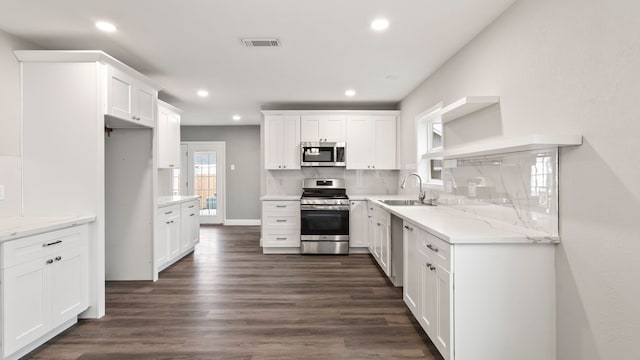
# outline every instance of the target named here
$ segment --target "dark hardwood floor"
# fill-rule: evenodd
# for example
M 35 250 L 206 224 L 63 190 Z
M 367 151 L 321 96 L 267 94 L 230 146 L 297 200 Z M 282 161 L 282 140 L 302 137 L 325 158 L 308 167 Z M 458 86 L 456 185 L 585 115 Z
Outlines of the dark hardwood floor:
M 403 303 L 401 289 L 390 286 L 369 255 L 329 256 L 263 255 L 259 246 L 260 227 L 231 227 L 209 226 L 201 228 L 201 242 L 193 253 L 161 273 L 159 282 L 109 282 L 106 287 L 107 316 L 98 320 L 81 320 L 78 324 L 28 355 L 25 359 L 248 359 L 368 359 L 441 359 L 434 347 Z

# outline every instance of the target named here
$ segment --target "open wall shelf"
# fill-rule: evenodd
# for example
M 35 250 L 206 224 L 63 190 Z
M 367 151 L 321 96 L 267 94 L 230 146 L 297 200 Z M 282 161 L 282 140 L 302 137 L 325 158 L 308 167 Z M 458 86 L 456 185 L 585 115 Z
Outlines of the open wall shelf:
M 441 114 L 443 124 L 444 123 L 457 119 L 474 112 L 495 104 L 499 103 L 500 99 L 498 96 L 466 96 L 444 107 Z
M 530 151 L 571 146 L 582 145 L 582 135 L 568 135 L 564 134 L 556 135 L 545 135 L 535 134 L 510 138 L 494 138 L 458 146 L 438 152 L 429 153 L 422 156 L 423 159 L 451 159 L 493 155 L 500 154 L 524 151 Z

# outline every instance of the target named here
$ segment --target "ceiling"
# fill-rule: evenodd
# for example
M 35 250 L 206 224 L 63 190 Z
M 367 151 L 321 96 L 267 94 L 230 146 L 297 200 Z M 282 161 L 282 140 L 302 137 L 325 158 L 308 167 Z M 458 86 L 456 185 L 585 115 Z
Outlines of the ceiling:
M 260 108 L 394 108 L 404 97 L 512 4 L 514 0 L 181 0 L 0 0 L 0 29 L 34 43 L 38 48 L 62 50 L 102 50 L 151 78 L 161 87 L 160 98 L 184 110 L 183 125 L 243 125 L 260 123 Z M 281 40 L 281 48 L 245 48 L 239 39 L 247 37 L 275 37 Z M 380 17 L 388 18 L 390 25 L 385 32 L 376 32 L 370 29 L 371 21 Z M 100 20 L 111 21 L 119 30 L 113 33 L 104 33 L 95 28 L 94 23 Z M 201 99 L 195 92 L 205 88 L 211 95 Z M 349 88 L 356 89 L 356 95 L 349 98 L 344 93 Z M 234 113 L 243 116 L 239 122 L 231 120 Z

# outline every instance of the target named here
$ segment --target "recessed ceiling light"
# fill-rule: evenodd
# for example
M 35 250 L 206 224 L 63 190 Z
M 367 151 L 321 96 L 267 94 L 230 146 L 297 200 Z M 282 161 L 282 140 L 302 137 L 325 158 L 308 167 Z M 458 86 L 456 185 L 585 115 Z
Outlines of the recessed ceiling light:
M 382 31 L 388 28 L 389 26 L 389 21 L 385 19 L 380 18 L 375 20 L 371 23 L 371 28 L 374 30 L 378 31 Z
M 115 32 L 117 29 L 115 25 L 111 23 L 107 22 L 100 21 L 95 23 L 96 28 L 105 32 Z
M 207 97 L 209 94 L 209 92 L 205 90 L 199 90 L 198 92 L 197 90 L 197 95 L 201 97 Z
M 351 97 L 355 96 L 356 92 L 356 91 L 352 89 L 349 89 L 345 91 L 345 95 L 349 97 Z
M 233 115 L 232 119 L 235 121 L 237 121 L 241 120 L 241 116 L 236 114 L 237 115 Z

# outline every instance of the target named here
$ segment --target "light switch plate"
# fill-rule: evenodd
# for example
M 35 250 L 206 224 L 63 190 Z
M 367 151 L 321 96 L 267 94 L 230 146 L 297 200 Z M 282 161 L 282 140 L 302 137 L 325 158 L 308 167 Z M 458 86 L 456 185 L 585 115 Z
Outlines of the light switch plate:
M 5 196 L 5 187 L 4 185 L 0 185 L 0 201 L 3 200 L 4 200 Z

